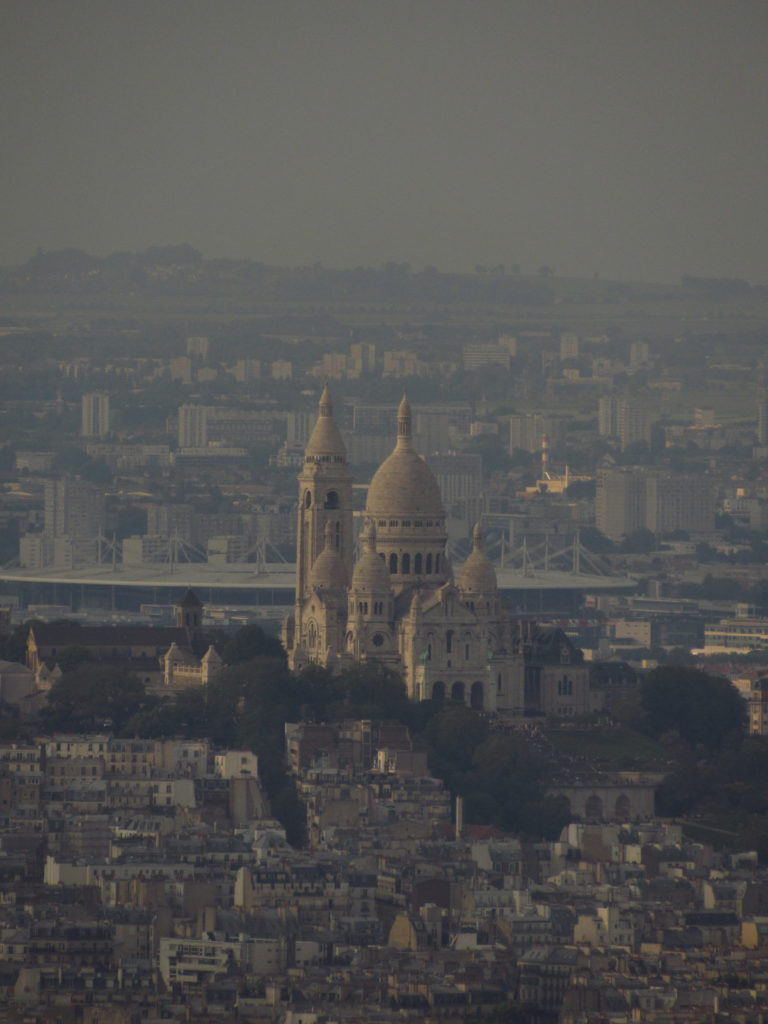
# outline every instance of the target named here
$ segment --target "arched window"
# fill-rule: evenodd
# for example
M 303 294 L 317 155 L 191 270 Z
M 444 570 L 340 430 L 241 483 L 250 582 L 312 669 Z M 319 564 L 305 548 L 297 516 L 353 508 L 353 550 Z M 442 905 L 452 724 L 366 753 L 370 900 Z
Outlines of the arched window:
M 397 556 L 395 553 L 391 553 L 389 560 L 389 572 L 393 575 L 397 574 L 398 568 L 398 563 Z
M 422 555 L 418 552 L 414 557 L 414 573 L 418 575 L 422 574 Z
M 338 492 L 332 490 L 327 493 L 324 505 L 325 509 L 339 509 L 339 497 Z
M 599 820 L 603 818 L 603 802 L 601 798 L 594 793 L 587 800 L 585 806 L 585 818 L 588 820 Z
M 311 492 L 307 490 L 304 497 L 304 508 L 310 508 L 312 503 L 312 499 Z
M 433 684 L 432 691 L 432 699 L 437 700 L 445 700 L 445 685 L 443 681 L 438 681 Z
M 446 635 L 446 653 L 452 653 L 452 644 L 454 632 L 453 630 L 447 630 Z
M 617 821 L 628 821 L 631 815 L 631 806 L 629 798 L 626 794 L 622 794 L 617 797 L 615 804 L 615 817 Z
M 465 695 L 464 682 L 457 682 L 452 685 L 451 694 L 452 699 L 457 700 L 464 701 Z
M 484 703 L 483 685 L 482 682 L 477 681 L 472 684 L 470 694 L 470 704 L 473 709 L 478 710 L 482 710 Z
M 410 554 L 404 553 L 402 556 L 402 565 L 401 570 L 402 574 L 410 574 Z
M 432 554 L 428 553 L 426 556 L 426 567 L 425 571 L 427 575 L 432 573 Z
M 314 622 L 310 622 L 308 629 L 308 645 L 310 648 L 314 648 L 316 644 L 317 640 L 317 631 Z

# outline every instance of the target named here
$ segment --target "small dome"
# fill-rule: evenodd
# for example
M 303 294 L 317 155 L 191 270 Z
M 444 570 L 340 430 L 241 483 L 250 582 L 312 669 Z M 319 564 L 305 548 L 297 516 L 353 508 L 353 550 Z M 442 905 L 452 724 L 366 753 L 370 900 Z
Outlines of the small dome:
M 348 582 L 348 577 L 346 568 L 340 554 L 335 548 L 332 523 L 327 522 L 325 529 L 325 547 L 314 563 L 309 573 L 309 584 L 314 587 L 326 589 L 346 589 Z
M 473 529 L 473 545 L 472 550 L 461 568 L 459 573 L 458 584 L 460 590 L 472 594 L 497 595 L 497 581 L 495 569 L 490 560 L 483 551 L 480 525 L 478 522 Z
M 324 456 L 339 459 L 346 461 L 346 447 L 333 417 L 333 407 L 328 386 L 325 385 L 319 401 L 319 414 L 305 451 L 305 461 L 312 462 Z
M 365 511 L 371 516 L 431 516 L 441 518 L 444 514 L 441 493 L 435 477 L 428 465 L 413 449 L 411 431 L 411 408 L 405 395 L 398 409 L 398 434 L 395 448 L 375 473 L 369 486 Z
M 363 550 L 361 556 L 355 565 L 352 578 L 352 588 L 373 591 L 390 591 L 390 576 L 384 561 L 378 554 L 376 550 L 376 537 L 375 528 L 371 522 L 364 529 L 361 535 Z

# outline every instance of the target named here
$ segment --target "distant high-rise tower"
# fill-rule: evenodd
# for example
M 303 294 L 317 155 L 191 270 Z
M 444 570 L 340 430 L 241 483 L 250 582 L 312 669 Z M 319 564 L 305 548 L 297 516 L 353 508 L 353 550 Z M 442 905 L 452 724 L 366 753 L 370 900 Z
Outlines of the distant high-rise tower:
M 682 528 L 690 533 L 707 533 L 714 529 L 715 517 L 715 493 L 711 480 L 706 476 L 651 470 L 641 467 L 614 467 L 599 469 L 597 475 L 596 508 L 596 524 L 599 530 L 610 538 L 617 539 L 643 527 L 661 535 Z
M 209 358 L 210 348 L 208 336 L 191 336 L 186 338 L 186 354 L 191 358 L 201 363 L 207 363 Z
M 650 357 L 650 346 L 645 340 L 635 340 L 630 344 L 629 351 L 629 364 L 631 369 L 637 369 L 648 364 Z
M 757 440 L 760 445 L 768 444 L 768 396 L 764 392 L 759 399 L 757 413 Z
M 644 441 L 649 444 L 651 439 L 651 422 L 647 408 L 641 399 L 617 395 L 610 395 L 599 398 L 598 417 L 598 431 L 600 435 L 620 438 L 622 450 L 633 443 Z
M 81 436 L 88 437 L 104 437 L 108 435 L 110 430 L 110 407 L 108 394 L 100 392 L 83 394 L 81 401 Z
M 78 478 L 63 478 L 46 481 L 44 492 L 44 535 L 50 538 L 55 538 L 67 536 L 77 539 L 92 539 L 97 538 L 103 526 L 104 502 L 103 494 L 100 489 Z
M 180 448 L 203 448 L 208 446 L 208 410 L 205 406 L 193 404 L 186 404 L 179 407 L 178 418 L 178 443 Z
M 560 359 L 577 359 L 579 356 L 579 338 L 577 334 L 570 332 L 560 335 Z

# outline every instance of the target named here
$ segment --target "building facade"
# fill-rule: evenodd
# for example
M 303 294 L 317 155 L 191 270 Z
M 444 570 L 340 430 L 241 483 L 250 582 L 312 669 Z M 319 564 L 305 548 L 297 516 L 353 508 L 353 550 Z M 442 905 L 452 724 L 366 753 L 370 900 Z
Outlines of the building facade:
M 107 436 L 111 429 L 109 396 L 103 392 L 83 394 L 81 401 L 81 435 L 85 437 L 93 437 L 102 438 Z
M 374 475 L 369 488 L 358 560 L 353 565 L 352 486 L 345 446 L 334 419 L 327 387 L 321 396 L 318 419 L 306 450 L 304 466 L 299 477 L 296 607 L 284 624 L 283 638 L 291 666 L 295 671 L 315 662 L 339 670 L 355 662 L 374 660 L 401 672 L 412 700 L 452 698 L 486 710 L 522 708 L 522 664 L 514 649 L 513 624 L 502 610 L 495 571 L 483 551 L 479 529 L 475 530 L 472 550 L 455 582 L 446 554 L 446 517 L 436 477 L 413 446 L 411 407 L 405 397 L 398 408 L 396 446 Z

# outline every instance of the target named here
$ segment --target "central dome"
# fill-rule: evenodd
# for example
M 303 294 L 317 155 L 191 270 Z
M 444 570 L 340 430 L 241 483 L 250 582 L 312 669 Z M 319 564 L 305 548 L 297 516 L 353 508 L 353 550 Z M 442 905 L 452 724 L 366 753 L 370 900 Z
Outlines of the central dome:
M 412 446 L 410 405 L 404 396 L 398 410 L 398 435 L 395 449 L 381 465 L 374 475 L 369 486 L 366 505 L 366 513 L 371 517 L 410 516 L 430 516 L 440 518 L 444 516 L 444 512 L 440 490 L 433 473 L 423 458 L 416 453 Z

